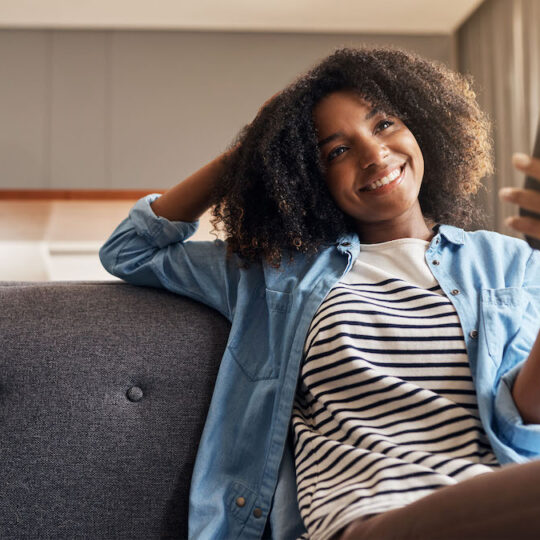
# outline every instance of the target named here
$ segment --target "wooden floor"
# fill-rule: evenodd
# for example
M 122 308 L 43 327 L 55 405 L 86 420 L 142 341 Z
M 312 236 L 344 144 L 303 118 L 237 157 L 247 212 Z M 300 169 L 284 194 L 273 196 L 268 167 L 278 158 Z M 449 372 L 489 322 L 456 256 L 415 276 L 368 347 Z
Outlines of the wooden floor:
M 126 217 L 135 200 L 107 201 L 31 200 L 0 200 L 0 281 L 96 280 L 115 279 L 102 268 L 98 256 L 98 250 L 120 222 Z M 212 240 L 216 237 L 210 234 L 209 212 L 201 217 L 199 230 L 191 239 L 198 240 Z

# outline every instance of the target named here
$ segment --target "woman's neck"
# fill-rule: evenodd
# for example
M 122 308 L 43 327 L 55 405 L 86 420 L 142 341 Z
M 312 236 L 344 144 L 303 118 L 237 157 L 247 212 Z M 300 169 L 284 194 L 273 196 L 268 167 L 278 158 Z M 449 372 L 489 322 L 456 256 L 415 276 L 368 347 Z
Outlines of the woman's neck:
M 358 224 L 357 231 L 361 242 L 367 244 L 381 243 L 402 238 L 416 238 L 429 241 L 433 238 L 434 234 L 432 228 L 435 224 L 432 220 L 427 220 L 420 214 L 411 218 L 411 216 L 404 216 L 403 219 L 397 218 L 384 222 Z

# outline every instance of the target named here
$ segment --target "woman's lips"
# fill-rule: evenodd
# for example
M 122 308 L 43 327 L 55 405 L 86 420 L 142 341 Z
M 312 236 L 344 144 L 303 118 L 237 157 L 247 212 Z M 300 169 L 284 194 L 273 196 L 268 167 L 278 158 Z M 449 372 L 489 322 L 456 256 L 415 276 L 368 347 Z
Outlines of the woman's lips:
M 376 188 L 373 190 L 361 190 L 362 196 L 369 195 L 382 195 L 387 193 L 391 191 L 399 185 L 400 185 L 403 180 L 405 171 L 407 165 L 405 164 L 402 168 L 399 176 L 395 179 L 389 183 L 383 186 Z

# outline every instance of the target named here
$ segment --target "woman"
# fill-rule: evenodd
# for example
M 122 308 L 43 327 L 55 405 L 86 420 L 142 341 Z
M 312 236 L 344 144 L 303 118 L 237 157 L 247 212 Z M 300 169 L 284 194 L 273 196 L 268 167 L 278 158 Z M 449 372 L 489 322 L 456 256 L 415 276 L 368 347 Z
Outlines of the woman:
M 470 199 L 491 167 L 488 126 L 467 80 L 443 67 L 400 50 L 384 49 L 339 50 L 264 105 L 254 121 L 242 131 L 233 148 L 161 196 L 155 193 L 139 200 L 99 252 L 108 271 L 134 284 L 162 287 L 195 298 L 220 311 L 232 324 L 194 469 L 190 498 L 190 538 L 201 538 L 416 538 L 537 537 L 540 527 L 536 514 L 540 491 L 540 401 L 537 390 L 540 370 L 540 255 L 522 241 L 486 231 L 464 232 L 478 213 Z M 223 222 L 227 241 L 187 242 L 201 214 L 213 204 L 215 223 Z M 540 211 L 537 194 L 514 189 L 504 191 L 505 198 Z M 540 222 L 516 218 L 516 229 L 540 237 Z M 521 169 L 540 178 L 540 162 L 533 160 Z

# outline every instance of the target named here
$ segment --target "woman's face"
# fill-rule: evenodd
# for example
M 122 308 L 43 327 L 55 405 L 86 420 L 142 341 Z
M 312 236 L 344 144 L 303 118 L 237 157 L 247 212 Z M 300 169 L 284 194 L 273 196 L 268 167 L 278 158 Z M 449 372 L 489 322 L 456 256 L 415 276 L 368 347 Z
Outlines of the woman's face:
M 375 227 L 394 228 L 423 220 L 418 200 L 418 196 L 424 172 L 424 163 L 422 153 L 414 136 L 402 121 L 374 108 L 352 91 L 340 91 L 328 95 L 317 104 L 314 110 L 314 121 L 318 135 L 321 158 L 325 168 L 325 179 L 332 196 L 340 209 L 354 219 L 361 237 L 363 232 L 373 231 Z

